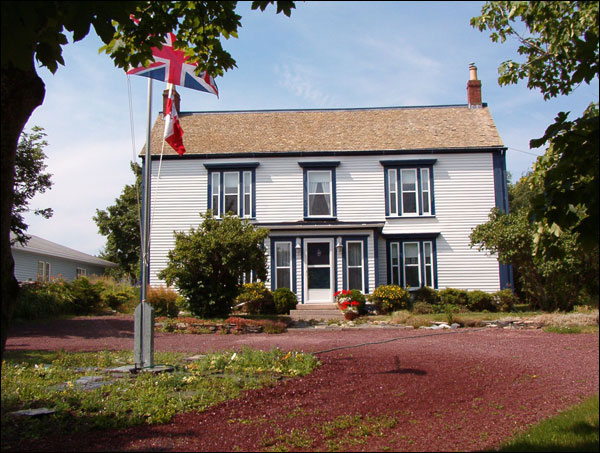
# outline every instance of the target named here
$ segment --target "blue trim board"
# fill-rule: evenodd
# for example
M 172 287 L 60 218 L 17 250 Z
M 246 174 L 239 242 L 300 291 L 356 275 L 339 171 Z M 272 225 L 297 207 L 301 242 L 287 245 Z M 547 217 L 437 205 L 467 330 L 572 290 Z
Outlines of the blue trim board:
M 381 160 L 380 164 L 385 167 L 395 167 L 399 168 L 408 167 L 412 168 L 413 167 L 422 167 L 433 166 L 437 161 L 437 159 L 412 159 L 410 160 Z
M 495 203 L 496 207 L 506 213 L 509 213 L 507 179 L 506 164 L 506 156 L 504 151 L 501 151 L 493 153 L 493 167 L 494 183 Z M 514 279 L 512 266 L 499 263 L 500 287 L 501 289 L 514 288 Z
M 248 170 L 255 169 L 261 164 L 257 162 L 238 162 L 236 163 L 203 163 L 204 167 L 208 170 L 222 171 L 235 170 L 244 170 L 242 169 Z
M 311 166 L 313 165 L 305 166 L 301 164 L 307 164 L 302 162 L 298 164 L 303 167 L 303 196 L 304 220 L 335 220 L 337 216 L 337 202 L 336 179 L 336 168 L 335 162 L 318 162 L 328 165 Z M 332 216 L 323 216 L 321 217 L 309 216 L 308 207 L 308 171 L 315 170 L 321 170 L 330 171 L 331 173 L 332 208 Z

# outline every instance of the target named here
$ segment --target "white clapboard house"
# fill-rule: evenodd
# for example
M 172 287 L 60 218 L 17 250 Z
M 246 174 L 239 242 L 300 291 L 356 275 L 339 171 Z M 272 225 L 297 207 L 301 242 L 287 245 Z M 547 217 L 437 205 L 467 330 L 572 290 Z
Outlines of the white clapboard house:
M 165 284 L 156 276 L 167 264 L 167 254 L 174 246 L 173 231 L 186 231 L 200 224 L 200 214 L 210 209 L 218 216 L 230 211 L 271 232 L 265 244 L 269 268 L 268 288 L 290 287 L 302 304 L 333 302 L 333 294 L 340 289 L 359 289 L 368 294 L 381 284 L 398 284 L 415 288 L 425 285 L 440 289 L 448 287 L 494 292 L 511 284 L 510 270 L 499 264 L 496 258 L 469 246 L 469 235 L 475 226 L 487 221 L 491 207 L 507 208 L 505 148 L 486 104 L 481 103 L 481 85 L 473 66 L 467 88 L 468 104 L 442 106 L 180 113 L 187 153 L 180 157 L 166 144 L 158 178 L 164 122 L 160 114 L 152 130 L 152 157 L 151 208 L 152 212 L 150 284 Z

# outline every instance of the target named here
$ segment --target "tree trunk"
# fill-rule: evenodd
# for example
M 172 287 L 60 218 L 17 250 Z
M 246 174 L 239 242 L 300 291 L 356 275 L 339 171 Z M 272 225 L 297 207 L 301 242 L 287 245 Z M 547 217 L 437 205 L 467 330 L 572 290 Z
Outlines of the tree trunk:
M 11 67 L 1 68 L 1 150 L 0 161 L 1 165 L 0 192 L 1 196 L 0 211 L 0 267 L 1 291 L 0 295 L 1 313 L 1 347 L 0 366 L 3 358 L 10 320 L 17 300 L 19 287 L 14 274 L 14 262 L 11 251 L 10 239 L 11 214 L 13 203 L 16 150 L 20 135 L 28 119 L 36 107 L 42 104 L 45 94 L 45 87 L 43 81 L 38 77 L 32 61 L 29 70 L 25 71 Z

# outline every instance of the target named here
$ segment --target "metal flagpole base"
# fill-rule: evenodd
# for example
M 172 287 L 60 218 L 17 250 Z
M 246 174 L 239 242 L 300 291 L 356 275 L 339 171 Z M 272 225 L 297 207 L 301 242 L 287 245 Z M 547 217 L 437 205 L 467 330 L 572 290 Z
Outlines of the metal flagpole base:
M 154 366 L 154 308 L 146 302 L 141 302 L 136 308 L 134 314 L 134 360 L 136 368 L 146 368 Z

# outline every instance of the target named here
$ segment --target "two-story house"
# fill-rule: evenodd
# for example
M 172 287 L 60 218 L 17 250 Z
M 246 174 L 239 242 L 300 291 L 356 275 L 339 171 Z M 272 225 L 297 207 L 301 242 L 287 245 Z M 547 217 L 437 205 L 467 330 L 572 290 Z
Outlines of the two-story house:
M 173 231 L 185 231 L 200 224 L 199 214 L 211 209 L 217 216 L 229 211 L 271 231 L 265 245 L 269 268 L 268 288 L 289 287 L 302 304 L 332 302 L 334 293 L 341 289 L 358 289 L 368 294 L 381 284 L 398 284 L 415 288 L 425 285 L 441 289 L 447 287 L 496 291 L 510 284 L 510 273 L 495 258 L 469 246 L 469 236 L 473 227 L 487 221 L 491 207 L 507 208 L 505 150 L 486 104 L 481 103 L 481 85 L 473 66 L 467 88 L 468 104 L 444 106 L 180 113 L 187 153 L 180 157 L 167 144 L 159 167 L 163 126 L 162 114 L 153 127 L 151 199 L 152 215 L 150 277 L 151 285 L 165 284 L 156 275 L 166 266 L 168 251 L 174 247 Z

